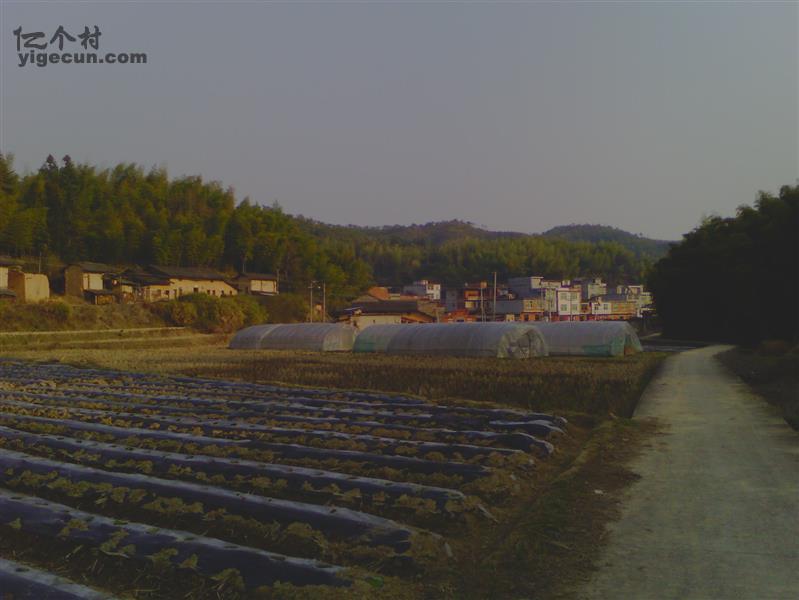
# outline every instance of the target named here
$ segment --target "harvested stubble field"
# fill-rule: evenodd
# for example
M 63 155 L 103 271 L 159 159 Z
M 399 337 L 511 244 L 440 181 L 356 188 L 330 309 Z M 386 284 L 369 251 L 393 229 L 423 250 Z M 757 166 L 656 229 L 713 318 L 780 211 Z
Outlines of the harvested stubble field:
M 643 432 L 625 419 L 604 419 L 608 412 L 627 413 L 660 358 L 652 355 L 614 359 L 511 361 L 237 352 L 226 350 L 219 339 L 207 337 L 201 345 L 171 347 L 155 338 L 149 348 L 99 347 L 17 348 L 6 354 L 62 363 L 0 361 L 0 560 L 0 579 L 17 562 L 128 598 L 461 598 L 554 597 L 590 567 L 607 519 L 614 513 L 614 492 L 630 480 L 622 460 L 632 452 Z M 76 369 L 62 362 L 120 370 Z M 395 393 L 358 392 L 354 388 L 380 389 Z M 239 383 L 197 377 L 238 378 Z

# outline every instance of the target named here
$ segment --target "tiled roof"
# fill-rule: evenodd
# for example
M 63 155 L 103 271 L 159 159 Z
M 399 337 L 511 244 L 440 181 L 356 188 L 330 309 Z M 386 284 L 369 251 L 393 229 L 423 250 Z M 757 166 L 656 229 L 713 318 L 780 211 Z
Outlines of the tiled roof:
M 277 280 L 276 276 L 272 274 L 247 272 L 244 272 L 239 274 L 238 278 L 242 278 L 252 280 Z
M 18 266 L 21 262 L 6 256 L 0 256 L 0 266 Z
M 134 270 L 125 271 L 125 278 L 137 284 L 146 286 L 149 285 L 168 285 L 170 281 L 166 277 L 149 273 L 138 269 Z
M 364 314 L 387 314 L 410 313 L 417 312 L 430 315 L 435 315 L 432 305 L 428 302 L 411 300 L 386 300 L 384 301 L 353 303 L 346 310 L 350 311 L 355 310 L 359 310 Z
M 93 262 L 79 262 L 69 266 L 77 266 L 81 268 L 84 272 L 93 273 L 115 273 L 119 271 L 120 268 L 109 265 L 101 263 Z
M 225 281 L 227 278 L 221 273 L 213 269 L 197 267 L 177 267 L 152 265 L 147 268 L 153 274 L 176 279 L 205 280 Z

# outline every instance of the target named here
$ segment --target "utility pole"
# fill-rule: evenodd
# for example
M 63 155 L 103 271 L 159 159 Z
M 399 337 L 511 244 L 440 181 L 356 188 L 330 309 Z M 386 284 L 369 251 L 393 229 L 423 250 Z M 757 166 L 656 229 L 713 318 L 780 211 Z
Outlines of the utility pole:
M 326 307 L 326 282 L 322 282 L 323 301 L 322 306 L 322 321 L 326 321 L 327 316 Z
M 494 276 L 493 287 L 493 300 L 492 317 L 492 321 L 496 321 L 496 312 L 497 290 L 497 273 L 498 272 L 494 271 L 493 276 Z
M 313 302 L 313 289 L 316 282 L 312 280 L 309 286 L 309 291 L 310 296 L 309 301 L 309 322 L 313 322 L 314 303 Z

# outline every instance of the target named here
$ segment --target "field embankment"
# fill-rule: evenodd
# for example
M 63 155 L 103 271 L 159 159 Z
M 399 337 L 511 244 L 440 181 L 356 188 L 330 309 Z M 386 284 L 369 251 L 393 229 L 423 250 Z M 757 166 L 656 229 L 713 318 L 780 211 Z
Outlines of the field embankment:
M 62 299 L 55 299 L 39 303 L 0 303 L 0 332 L 94 330 L 98 330 L 162 327 L 170 325 L 141 304 L 114 304 L 95 306 L 79 301 L 70 301 Z

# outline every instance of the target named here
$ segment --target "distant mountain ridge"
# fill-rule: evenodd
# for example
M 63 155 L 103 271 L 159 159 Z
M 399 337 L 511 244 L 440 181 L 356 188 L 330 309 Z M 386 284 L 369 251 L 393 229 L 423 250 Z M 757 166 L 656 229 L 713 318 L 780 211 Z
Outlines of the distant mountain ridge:
M 578 242 L 582 241 L 591 243 L 606 242 L 617 242 L 632 251 L 638 256 L 650 256 L 654 258 L 660 258 L 665 255 L 671 244 L 676 242 L 654 239 L 634 234 L 618 228 L 610 226 L 589 224 L 571 224 L 552 228 L 540 234 L 545 237 Z
M 518 232 L 494 231 L 481 228 L 473 223 L 455 219 L 446 221 L 431 222 L 423 224 L 373 226 L 348 225 L 335 225 L 298 216 L 306 229 L 315 234 L 335 235 L 345 237 L 364 235 L 388 242 L 438 245 L 449 241 L 468 238 L 484 240 L 502 238 L 519 238 L 531 235 Z
M 301 218 L 305 227 L 314 234 L 344 237 L 367 235 L 372 238 L 392 243 L 429 245 L 436 246 L 453 240 L 464 239 L 474 239 L 483 240 L 537 237 L 587 243 L 614 242 L 629 250 L 639 257 L 646 257 L 656 260 L 664 256 L 672 241 L 652 239 L 611 226 L 588 224 L 573 224 L 555 227 L 540 234 L 530 234 L 508 231 L 495 231 L 486 229 L 469 222 L 458 220 L 431 222 L 424 224 L 375 226 L 335 225 Z

